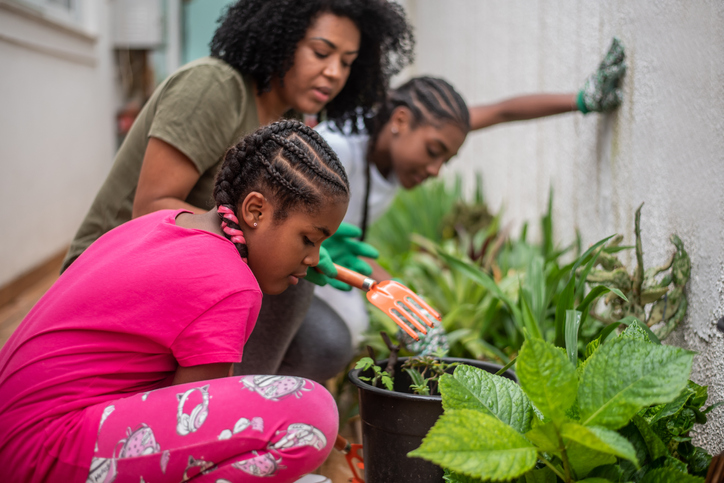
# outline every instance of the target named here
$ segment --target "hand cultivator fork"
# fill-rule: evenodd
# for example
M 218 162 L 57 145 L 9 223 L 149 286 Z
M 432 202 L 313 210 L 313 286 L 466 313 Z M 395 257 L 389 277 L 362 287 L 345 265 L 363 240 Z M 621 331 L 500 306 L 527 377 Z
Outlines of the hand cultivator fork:
M 419 340 L 419 336 L 408 323 L 423 334 L 427 334 L 427 328 L 415 319 L 418 318 L 430 327 L 434 324 L 431 317 L 438 321 L 442 320 L 440 315 L 420 297 L 403 284 L 390 280 L 378 282 L 359 273 L 335 264 L 335 268 L 339 271 L 336 279 L 367 292 L 367 299 L 391 318 L 408 334 L 415 340 Z

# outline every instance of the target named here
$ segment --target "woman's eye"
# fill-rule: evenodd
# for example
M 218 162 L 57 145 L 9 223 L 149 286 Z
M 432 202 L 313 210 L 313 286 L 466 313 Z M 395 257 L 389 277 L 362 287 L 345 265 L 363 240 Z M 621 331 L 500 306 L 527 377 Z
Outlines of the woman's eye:
M 304 240 L 304 244 L 308 246 L 314 247 L 316 246 L 308 237 L 304 236 L 303 238 Z
M 315 51 L 315 56 L 320 59 L 324 59 L 328 57 L 329 55 L 330 54 L 324 53 L 320 53 L 322 52 Z
M 342 64 L 343 67 L 345 68 L 349 68 L 351 67 L 351 63 L 348 63 L 343 61 Z
M 433 158 L 435 158 L 439 155 L 430 148 L 427 148 L 428 155 Z

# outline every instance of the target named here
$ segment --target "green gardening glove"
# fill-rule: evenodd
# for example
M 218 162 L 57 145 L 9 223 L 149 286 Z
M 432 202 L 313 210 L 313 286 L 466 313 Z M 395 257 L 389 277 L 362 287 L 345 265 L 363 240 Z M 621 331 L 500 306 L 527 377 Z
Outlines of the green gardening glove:
M 320 248 L 320 259 L 317 267 L 309 267 L 305 279 L 317 285 L 322 286 L 328 284 L 340 290 L 349 291 L 353 288 L 347 284 L 335 279 L 337 275 L 337 271 L 331 258 L 327 250 L 322 245 Z
M 378 251 L 372 246 L 357 239 L 362 235 L 361 229 L 351 224 L 343 222 L 332 236 L 323 242 L 322 246 L 327 249 L 334 263 L 367 276 L 372 275 L 372 269 L 370 265 L 358 257 L 364 257 L 376 259 L 379 255 Z
M 380 254 L 372 246 L 356 239 L 361 236 L 361 230 L 355 226 L 347 223 L 342 223 L 336 232 L 329 238 L 323 242 L 320 248 L 320 262 L 316 267 L 324 273 L 320 273 L 313 269 L 308 269 L 306 279 L 318 285 L 324 285 L 329 284 L 338 289 L 348 291 L 352 289 L 349 285 L 334 279 L 338 273 L 334 267 L 334 263 L 364 275 L 369 275 L 373 272 L 369 264 L 357 257 L 377 258 Z
M 622 98 L 622 93 L 619 87 L 620 80 L 625 73 L 626 69 L 624 48 L 619 39 L 614 37 L 608 52 L 600 64 L 597 70 L 586 79 L 583 87 L 577 95 L 577 106 L 580 111 L 585 114 L 589 112 L 608 112 L 613 110 L 621 104 Z

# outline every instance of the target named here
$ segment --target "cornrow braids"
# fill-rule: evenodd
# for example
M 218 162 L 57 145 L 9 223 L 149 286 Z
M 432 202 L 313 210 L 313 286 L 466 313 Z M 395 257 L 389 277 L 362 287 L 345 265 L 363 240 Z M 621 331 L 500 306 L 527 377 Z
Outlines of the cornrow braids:
M 298 121 L 286 120 L 261 127 L 227 150 L 220 170 L 216 178 L 213 195 L 217 206 L 226 206 L 236 216 L 239 203 L 252 191 L 256 191 L 271 199 L 274 207 L 274 220 L 279 223 L 286 218 L 290 210 L 303 209 L 312 212 L 326 202 L 349 198 L 349 185 L 345 171 L 334 152 L 314 130 Z M 244 243 L 235 243 L 242 258 L 248 258 L 248 249 Z M 241 227 L 225 218 L 229 228 L 241 230 Z
M 451 122 L 457 125 L 466 132 L 470 130 L 470 123 L 469 110 L 465 102 L 458 92 L 449 83 L 442 79 L 430 77 L 415 77 L 389 93 L 387 100 L 380 107 L 374 116 L 363 118 L 370 136 L 370 141 L 373 145 L 384 125 L 389 121 L 394 110 L 399 107 L 405 107 L 410 110 L 413 116 L 413 125 L 426 124 L 437 124 L 441 122 Z

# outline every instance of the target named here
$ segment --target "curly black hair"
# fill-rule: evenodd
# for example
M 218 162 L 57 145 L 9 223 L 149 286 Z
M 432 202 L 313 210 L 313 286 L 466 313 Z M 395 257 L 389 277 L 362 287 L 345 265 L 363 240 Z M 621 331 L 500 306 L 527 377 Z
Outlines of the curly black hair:
M 240 0 L 228 8 L 220 18 L 219 25 L 210 44 L 211 55 L 225 61 L 241 73 L 249 75 L 255 80 L 259 93 L 268 91 L 273 77 L 278 75 L 282 82 L 285 74 L 292 66 L 297 45 L 304 37 L 310 25 L 317 16 L 327 12 L 352 20 L 361 32 L 359 53 L 351 68 L 349 78 L 340 93 L 326 105 L 326 117 L 340 126 L 348 119 L 370 115 L 376 104 L 384 100 L 390 77 L 413 61 L 414 37 L 401 6 L 387 0 Z

